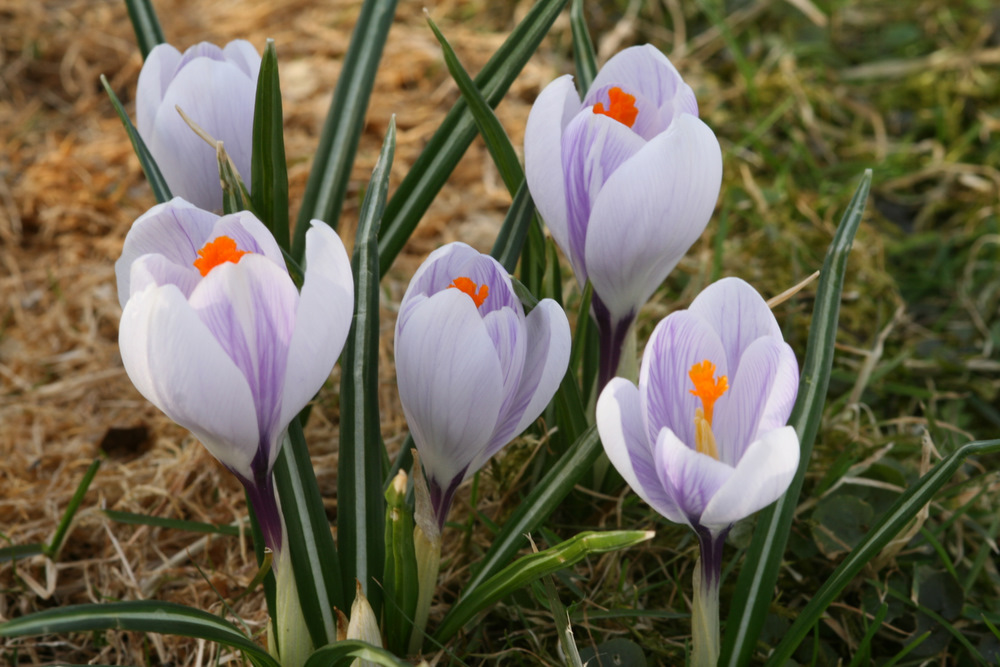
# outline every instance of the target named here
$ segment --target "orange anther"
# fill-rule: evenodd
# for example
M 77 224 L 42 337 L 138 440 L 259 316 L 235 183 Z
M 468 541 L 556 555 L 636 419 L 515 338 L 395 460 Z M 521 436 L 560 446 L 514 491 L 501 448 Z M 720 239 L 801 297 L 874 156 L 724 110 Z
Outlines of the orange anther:
M 477 293 L 477 286 L 472 280 L 466 277 L 458 277 L 453 280 L 448 288 L 455 288 L 469 295 L 473 300 L 477 308 L 483 304 L 488 295 L 489 291 L 488 285 L 484 284 L 479 287 Z
M 238 250 L 236 243 L 233 239 L 227 236 L 220 236 L 205 244 L 198 252 L 199 258 L 192 263 L 200 272 L 204 278 L 215 267 L 226 262 L 238 263 L 242 256 L 249 253 L 245 251 Z
M 613 87 L 608 92 L 610 104 L 608 110 L 605 110 L 603 103 L 599 102 L 593 106 L 593 113 L 608 116 L 624 124 L 630 128 L 634 125 L 638 114 L 638 110 L 635 105 L 635 96 L 626 93 L 617 87 Z
M 696 388 L 689 392 L 701 399 L 706 422 L 711 425 L 714 402 L 725 393 L 729 387 L 727 377 L 721 376 L 716 380 L 715 375 L 715 365 L 706 359 L 699 364 L 692 365 L 688 375 Z

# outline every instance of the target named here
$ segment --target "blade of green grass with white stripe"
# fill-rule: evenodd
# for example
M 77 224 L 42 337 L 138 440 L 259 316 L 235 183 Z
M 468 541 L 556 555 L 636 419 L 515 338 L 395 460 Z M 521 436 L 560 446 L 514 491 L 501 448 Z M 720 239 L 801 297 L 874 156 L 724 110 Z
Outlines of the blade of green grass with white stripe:
M 380 617 L 382 592 L 378 582 L 383 574 L 385 551 L 385 501 L 382 482 L 382 463 L 384 448 L 381 438 L 378 398 L 379 319 L 379 279 L 378 232 L 384 210 L 395 143 L 395 116 L 390 123 L 362 205 L 352 260 L 355 288 L 355 313 L 341 362 L 342 373 L 340 399 L 340 439 L 338 479 L 338 542 L 343 564 L 343 584 L 346 590 L 352 590 L 355 580 L 360 582 L 376 616 Z
M 336 228 L 360 137 L 364 126 L 365 116 L 388 32 L 395 14 L 397 0 L 365 0 L 354 29 L 319 142 L 295 226 L 292 255 L 300 262 L 305 250 L 305 235 L 311 219 L 319 219 Z
M 129 15 L 143 59 L 145 60 L 151 50 L 156 46 L 166 41 L 160 23 L 150 0 L 125 0 Z
M 164 178 L 151 154 L 134 126 L 120 101 L 112 89 L 103 73 L 100 77 L 101 83 L 109 97 L 124 127 L 156 199 L 159 204 L 171 200 L 172 195 Z
M 596 426 L 590 426 L 565 454 L 557 460 L 545 476 L 521 502 L 493 541 L 490 548 L 480 561 L 478 570 L 463 589 L 459 602 L 474 594 L 485 581 L 499 572 L 507 565 L 525 543 L 525 534 L 533 531 L 548 518 L 582 476 L 591 468 L 603 450 Z M 455 607 L 445 617 L 446 622 L 455 612 Z
M 434 635 L 435 641 L 443 643 L 449 639 L 477 614 L 509 594 L 543 577 L 575 564 L 591 554 L 604 553 L 634 546 L 650 539 L 655 535 L 652 531 L 613 531 L 599 532 L 589 531 L 580 534 L 546 550 L 524 556 L 485 581 L 471 594 L 461 598 L 449 612 Z
M 969 442 L 943 459 L 916 483 L 905 491 L 812 596 L 808 604 L 799 614 L 767 662 L 768 667 L 783 666 L 814 625 L 819 622 L 826 609 L 871 560 L 905 528 L 925 505 L 931 501 L 937 492 L 971 456 L 1000 453 L 1000 440 Z
M 510 140 L 491 107 L 473 80 L 461 64 L 451 46 L 429 15 L 426 20 L 442 48 L 446 65 L 471 113 L 477 128 L 485 143 L 511 196 L 513 197 L 524 180 L 524 173 L 519 160 Z
M 823 413 L 833 360 L 844 276 L 854 237 L 862 218 L 871 184 L 872 173 L 869 168 L 864 174 L 844 214 L 827 254 L 820 277 L 805 359 L 803 364 L 798 397 L 788 423 L 796 429 L 801 449 L 799 468 L 787 492 L 775 504 L 761 512 L 738 579 L 723 637 L 719 665 L 734 667 L 748 664 L 767 614 L 801 489 Z
M 268 38 L 261 62 L 256 93 L 252 140 L 251 175 L 253 206 L 259 218 L 275 237 L 280 247 L 286 252 L 290 249 L 288 179 L 283 134 L 283 115 L 277 57 L 274 40 Z
M 314 646 L 322 646 L 336 640 L 336 621 L 334 607 L 344 609 L 346 601 L 341 586 L 340 563 L 299 419 L 295 418 L 290 425 L 288 435 L 277 458 L 273 474 L 279 497 L 300 605 Z
M 574 59 L 576 67 L 576 85 L 581 98 L 586 94 L 597 74 L 596 57 L 594 46 L 590 36 L 584 13 L 583 0 L 572 0 L 570 8 L 570 19 Z
M 459 99 L 452 108 L 388 203 L 380 237 L 380 268 L 384 275 L 410 236 L 429 205 L 445 182 L 477 133 L 475 121 L 464 99 Z M 548 31 L 565 4 L 567 0 L 539 0 L 515 28 L 507 39 L 474 79 L 475 84 L 490 107 L 496 107 Z
M 526 182 L 522 180 L 509 209 L 491 251 L 491 256 L 503 265 L 508 273 L 513 273 L 523 248 L 531 224 L 535 214 L 535 207 Z
M 351 667 L 356 659 L 384 667 L 412 667 L 412 663 L 402 660 L 383 648 L 377 647 L 358 640 L 345 640 L 333 645 L 322 648 L 313 653 L 306 662 L 304 667 Z
M 216 616 L 200 610 L 169 602 L 141 600 L 102 604 L 90 604 L 59 607 L 14 619 L 0 625 L 0 637 L 20 637 L 78 632 L 117 630 L 148 632 L 205 639 L 240 650 L 257 667 L 279 667 L 278 663 L 261 647 L 242 634 L 235 626 Z

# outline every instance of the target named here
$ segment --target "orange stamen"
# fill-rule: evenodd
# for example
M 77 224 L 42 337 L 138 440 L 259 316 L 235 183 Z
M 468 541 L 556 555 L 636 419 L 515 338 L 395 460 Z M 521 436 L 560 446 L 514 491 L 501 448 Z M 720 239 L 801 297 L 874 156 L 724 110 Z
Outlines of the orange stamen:
M 726 392 L 728 388 L 727 375 L 714 379 L 716 366 L 707 360 L 698 364 L 693 365 L 689 372 L 689 376 L 695 387 L 690 393 L 701 399 L 703 407 L 705 421 L 711 426 L 714 402 Z
M 220 236 L 206 244 L 198 252 L 199 258 L 192 263 L 200 272 L 204 278 L 215 267 L 226 262 L 238 263 L 241 257 L 249 253 L 245 251 L 238 250 L 236 243 L 233 239 L 227 236 Z
M 489 291 L 488 285 L 484 284 L 479 287 L 477 293 L 477 286 L 472 280 L 466 277 L 458 277 L 452 281 L 448 288 L 455 288 L 469 295 L 473 300 L 477 308 L 481 307 L 488 295 Z
M 593 106 L 593 113 L 608 116 L 624 124 L 630 128 L 634 125 L 638 114 L 638 110 L 635 105 L 635 96 L 626 93 L 617 87 L 613 87 L 608 91 L 609 99 L 609 109 L 605 110 L 603 103 L 599 102 Z

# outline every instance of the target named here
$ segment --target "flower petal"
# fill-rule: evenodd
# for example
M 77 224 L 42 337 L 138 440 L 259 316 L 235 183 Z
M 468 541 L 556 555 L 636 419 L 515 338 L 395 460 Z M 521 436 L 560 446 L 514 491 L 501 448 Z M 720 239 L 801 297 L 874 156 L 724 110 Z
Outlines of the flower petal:
M 799 442 L 795 430 L 789 425 L 766 433 L 749 447 L 739 462 L 733 475 L 718 490 L 705 509 L 701 517 L 701 524 L 713 530 L 722 529 L 762 509 L 778 499 L 786 492 L 798 466 L 800 454 Z
M 562 150 L 569 242 L 568 254 L 575 273 L 581 285 L 586 282 L 588 274 L 585 252 L 592 209 L 606 184 L 613 176 L 616 170 L 639 152 L 646 145 L 646 141 L 624 124 L 605 115 L 594 113 L 588 110 L 577 115 L 567 126 L 563 135 Z
M 254 401 L 246 379 L 174 285 L 151 287 L 132 296 L 124 308 L 119 329 L 119 340 L 122 359 L 127 373 L 139 392 L 174 421 L 191 431 L 219 461 L 246 479 L 253 479 L 251 463 L 257 452 L 259 436 Z
M 740 363 L 740 358 L 746 348 L 757 339 L 765 336 L 782 340 L 781 330 L 773 314 L 760 294 L 748 283 L 738 278 L 731 277 L 721 279 L 705 288 L 691 303 L 689 310 L 698 314 L 706 320 L 719 335 L 725 348 L 730 367 L 735 369 Z
M 481 465 L 490 457 L 534 422 L 549 403 L 559 386 L 568 366 L 571 344 L 571 336 L 568 321 L 562 308 L 551 299 L 542 299 L 525 318 L 525 338 L 527 346 L 520 382 L 510 400 L 505 402 L 505 408 L 501 411 L 495 433 L 486 449 Z
M 649 442 L 655 442 L 663 428 L 669 428 L 680 441 L 693 448 L 696 444 L 694 421 L 697 409 L 702 406 L 701 400 L 690 393 L 694 386 L 688 375 L 693 365 L 708 360 L 716 365 L 716 375 L 726 375 L 728 371 L 722 346 L 716 334 L 704 320 L 688 311 L 676 311 L 657 325 L 646 346 L 641 364 L 639 385 L 642 401 L 642 412 Z
M 249 41 L 239 39 L 229 42 L 223 49 L 224 58 L 234 64 L 249 77 L 254 81 L 255 87 L 257 81 L 261 63 L 261 57 L 255 47 Z
M 151 139 L 153 121 L 169 84 L 172 80 L 182 56 L 176 48 L 165 43 L 154 47 L 147 56 L 139 75 L 136 93 L 136 128 L 147 145 Z
M 679 440 L 670 429 L 664 428 L 658 435 L 655 452 L 656 469 L 661 482 L 673 498 L 688 523 L 706 525 L 703 516 L 705 509 L 734 473 L 733 468 L 705 454 L 698 453 Z
M 284 269 L 286 265 L 280 247 L 272 234 L 258 218 L 248 211 L 242 211 L 224 216 L 218 219 L 210 237 L 206 242 L 223 235 L 228 236 L 235 241 L 239 250 L 263 255 Z
M 786 424 L 796 396 L 798 379 L 797 367 L 794 354 L 789 346 L 778 338 L 762 337 L 751 343 L 744 352 L 734 376 L 729 378 L 730 390 L 716 402 L 713 427 L 719 450 L 720 459 L 730 465 L 736 465 L 749 445 L 757 439 L 759 434 Z M 767 425 L 762 423 L 766 415 Z
M 295 315 L 295 329 L 288 347 L 285 384 L 279 423 L 286 426 L 323 385 L 340 355 L 350 329 L 354 307 L 354 282 L 346 249 L 337 233 L 323 222 L 314 219 L 306 235 L 306 254 L 304 282 Z
M 193 267 L 193 263 L 198 257 L 197 252 L 209 238 L 219 216 L 195 207 L 178 196 L 171 200 L 153 207 L 135 221 L 126 237 L 120 258 L 115 262 L 115 268 L 119 301 L 123 309 L 131 294 L 130 281 L 132 263 L 145 254 L 159 254 L 175 264 Z
M 179 107 L 196 123 L 217 140 L 221 140 L 248 188 L 252 190 L 250 165 L 253 117 L 256 91 L 253 82 L 235 65 L 206 58 L 199 58 L 190 62 L 179 71 L 169 86 L 153 120 L 152 135 L 147 144 L 171 190 L 205 210 L 221 209 L 222 196 L 215 150 L 194 133 L 174 107 Z
M 404 326 L 397 329 L 395 357 L 399 395 L 428 480 L 443 489 L 450 488 L 454 480 L 471 473 L 470 464 L 478 458 L 489 441 L 496 425 L 502 396 L 502 374 L 496 351 L 474 303 L 462 291 L 445 289 L 426 300 L 410 314 Z
M 131 293 L 137 293 L 143 291 L 150 286 L 175 285 L 187 299 L 202 279 L 198 270 L 191 266 L 180 265 L 170 261 L 162 255 L 154 254 L 148 254 L 140 257 L 132 263 L 129 284 Z
M 721 150 L 714 134 L 703 122 L 686 113 L 673 122 L 668 130 L 652 140 L 609 177 L 592 208 L 586 242 L 585 263 L 595 291 L 616 321 L 643 305 L 701 234 L 713 212 L 721 184 Z
M 668 58 L 652 45 L 647 44 L 624 49 L 608 60 L 595 77 L 584 99 L 584 106 L 590 106 L 598 101 L 599 91 L 614 86 L 620 86 L 625 93 L 634 94 L 633 91 L 639 91 L 660 106 L 675 99 L 684 83 L 681 76 Z
M 673 498 L 664 487 L 657 472 L 653 448 L 647 438 L 641 412 L 639 390 L 630 382 L 622 378 L 614 378 L 608 383 L 598 399 L 596 410 L 596 421 L 604 449 L 612 463 L 628 484 L 645 502 L 662 515 L 677 523 L 684 523 L 687 519 Z
M 531 109 L 525 129 L 524 152 L 526 181 L 537 209 L 559 247 L 568 255 L 570 246 L 562 155 L 562 133 L 573 117 L 580 109 L 579 97 L 569 74 L 552 81 L 539 95 Z

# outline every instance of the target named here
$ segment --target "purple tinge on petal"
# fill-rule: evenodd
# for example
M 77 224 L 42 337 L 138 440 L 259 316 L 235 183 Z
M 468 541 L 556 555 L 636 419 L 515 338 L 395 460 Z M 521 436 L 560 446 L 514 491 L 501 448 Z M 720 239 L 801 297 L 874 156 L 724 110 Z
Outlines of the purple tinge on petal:
M 664 428 L 658 435 L 654 456 L 656 463 L 656 470 L 662 484 L 691 524 L 705 523 L 701 520 L 703 511 L 718 491 L 734 473 L 733 468 L 705 454 L 698 453 L 679 440 L 669 428 Z
M 261 57 L 254 46 L 249 42 L 245 40 L 233 40 L 226 45 L 223 49 L 224 58 L 235 65 L 256 83 L 261 65 Z
M 520 384 L 524 370 L 527 343 L 524 326 L 523 315 L 509 308 L 486 313 L 483 320 L 487 332 L 495 347 L 502 375 L 502 400 L 498 415 L 499 420 L 510 413 L 512 404 L 517 397 L 517 390 Z
M 591 105 L 598 101 L 598 92 L 616 84 L 626 92 L 639 91 L 658 106 L 675 98 L 682 83 L 682 78 L 668 58 L 653 46 L 647 44 L 624 49 L 614 56 L 600 69 L 584 99 L 584 105 Z
M 299 295 L 287 274 L 269 260 L 257 255 L 246 255 L 237 263 L 225 263 L 214 268 L 201 282 L 190 297 L 190 304 L 247 379 L 257 410 L 257 423 L 266 457 L 269 461 L 271 448 L 276 447 L 281 428 L 279 422 L 285 378 L 288 348 L 295 324 L 295 316 Z
M 668 428 L 687 446 L 694 447 L 696 443 L 694 421 L 696 410 L 703 405 L 699 398 L 690 393 L 694 386 L 689 376 L 692 366 L 707 360 L 716 365 L 716 376 L 728 375 L 724 352 L 717 335 L 704 320 L 688 311 L 676 311 L 660 322 L 654 330 L 643 354 L 639 384 L 648 439 L 654 443 L 663 428 Z
M 236 473 L 246 491 L 248 499 L 254 511 L 254 515 L 263 535 L 265 545 L 277 555 L 281 550 L 283 543 L 283 526 L 272 476 L 268 468 L 266 474 L 256 475 L 256 479 L 249 479 L 240 474 Z
M 147 56 L 139 75 L 136 94 L 136 128 L 146 144 L 151 140 L 153 120 L 181 59 L 181 53 L 170 44 L 159 44 L 152 49 Z
M 216 45 L 208 42 L 201 42 L 186 49 L 182 57 L 178 63 L 175 74 L 197 58 L 205 58 L 216 61 L 227 61 L 222 48 Z
M 131 264 L 140 257 L 149 254 L 159 254 L 169 261 L 182 266 L 192 266 L 197 257 L 197 253 L 208 239 L 219 216 L 195 207 L 179 197 L 169 201 L 155 206 L 136 220 L 125 239 L 121 257 L 116 262 L 115 267 L 119 301 L 123 308 L 132 291 L 130 286 Z
M 508 274 L 501 264 L 490 256 L 482 254 L 466 244 L 456 242 L 445 245 L 431 253 L 414 275 L 403 298 L 400 308 L 401 318 L 408 307 L 408 301 L 418 294 L 430 296 L 449 288 L 456 278 L 463 277 L 470 279 L 478 287 L 484 285 L 488 286 L 488 296 L 479 308 L 482 315 L 507 307 L 523 313 L 523 309 L 513 290 Z
M 756 439 L 759 432 L 761 419 L 765 413 L 768 402 L 775 391 L 781 392 L 783 399 L 787 387 L 777 385 L 786 348 L 790 352 L 787 345 L 779 339 L 764 337 L 756 340 L 746 349 L 734 374 L 729 376 L 729 389 L 715 404 L 713 427 L 719 449 L 720 459 L 730 465 L 735 466 L 742 456 L 747 446 Z M 787 408 L 789 412 L 792 406 L 788 403 Z
M 131 266 L 129 288 L 132 294 L 140 292 L 151 286 L 175 285 L 187 299 L 203 277 L 195 267 L 178 264 L 170 261 L 161 255 L 153 254 L 140 256 Z
M 261 221 L 248 211 L 242 211 L 219 218 L 212 232 L 210 240 L 223 236 L 228 236 L 234 240 L 239 250 L 265 256 L 281 268 L 285 268 L 285 262 L 280 247 L 272 234 Z
M 724 346 L 730 367 L 734 368 L 739 365 L 741 356 L 747 347 L 761 337 L 771 337 L 782 341 L 781 330 L 774 316 L 764 300 L 752 286 L 738 278 L 723 278 L 705 288 L 690 305 L 689 310 L 700 315 L 717 332 Z
M 613 378 L 601 393 L 596 406 L 596 421 L 603 445 L 609 459 L 632 489 L 655 510 L 670 520 L 679 523 L 684 523 L 687 519 L 660 480 L 654 455 L 654 443 L 648 440 L 642 415 L 639 391 L 632 383 L 622 378 Z
M 609 109 L 611 104 L 609 95 L 609 91 L 613 88 L 618 88 L 635 98 L 634 103 L 637 113 L 635 120 L 630 128 L 632 132 L 639 135 L 647 141 L 666 130 L 672 117 L 671 114 L 665 117 L 661 116 L 661 111 L 656 102 L 646 97 L 641 91 L 621 89 L 619 85 L 609 85 L 595 92 L 594 97 L 603 104 L 605 109 Z
M 585 249 L 591 212 L 594 204 L 608 180 L 617 169 L 645 146 L 646 141 L 624 124 L 604 115 L 585 110 L 576 116 L 567 127 L 563 135 L 562 148 L 562 166 L 565 179 L 569 241 L 568 254 L 580 284 L 586 283 L 588 273 L 585 256 Z M 620 220 L 626 225 L 628 220 Z

